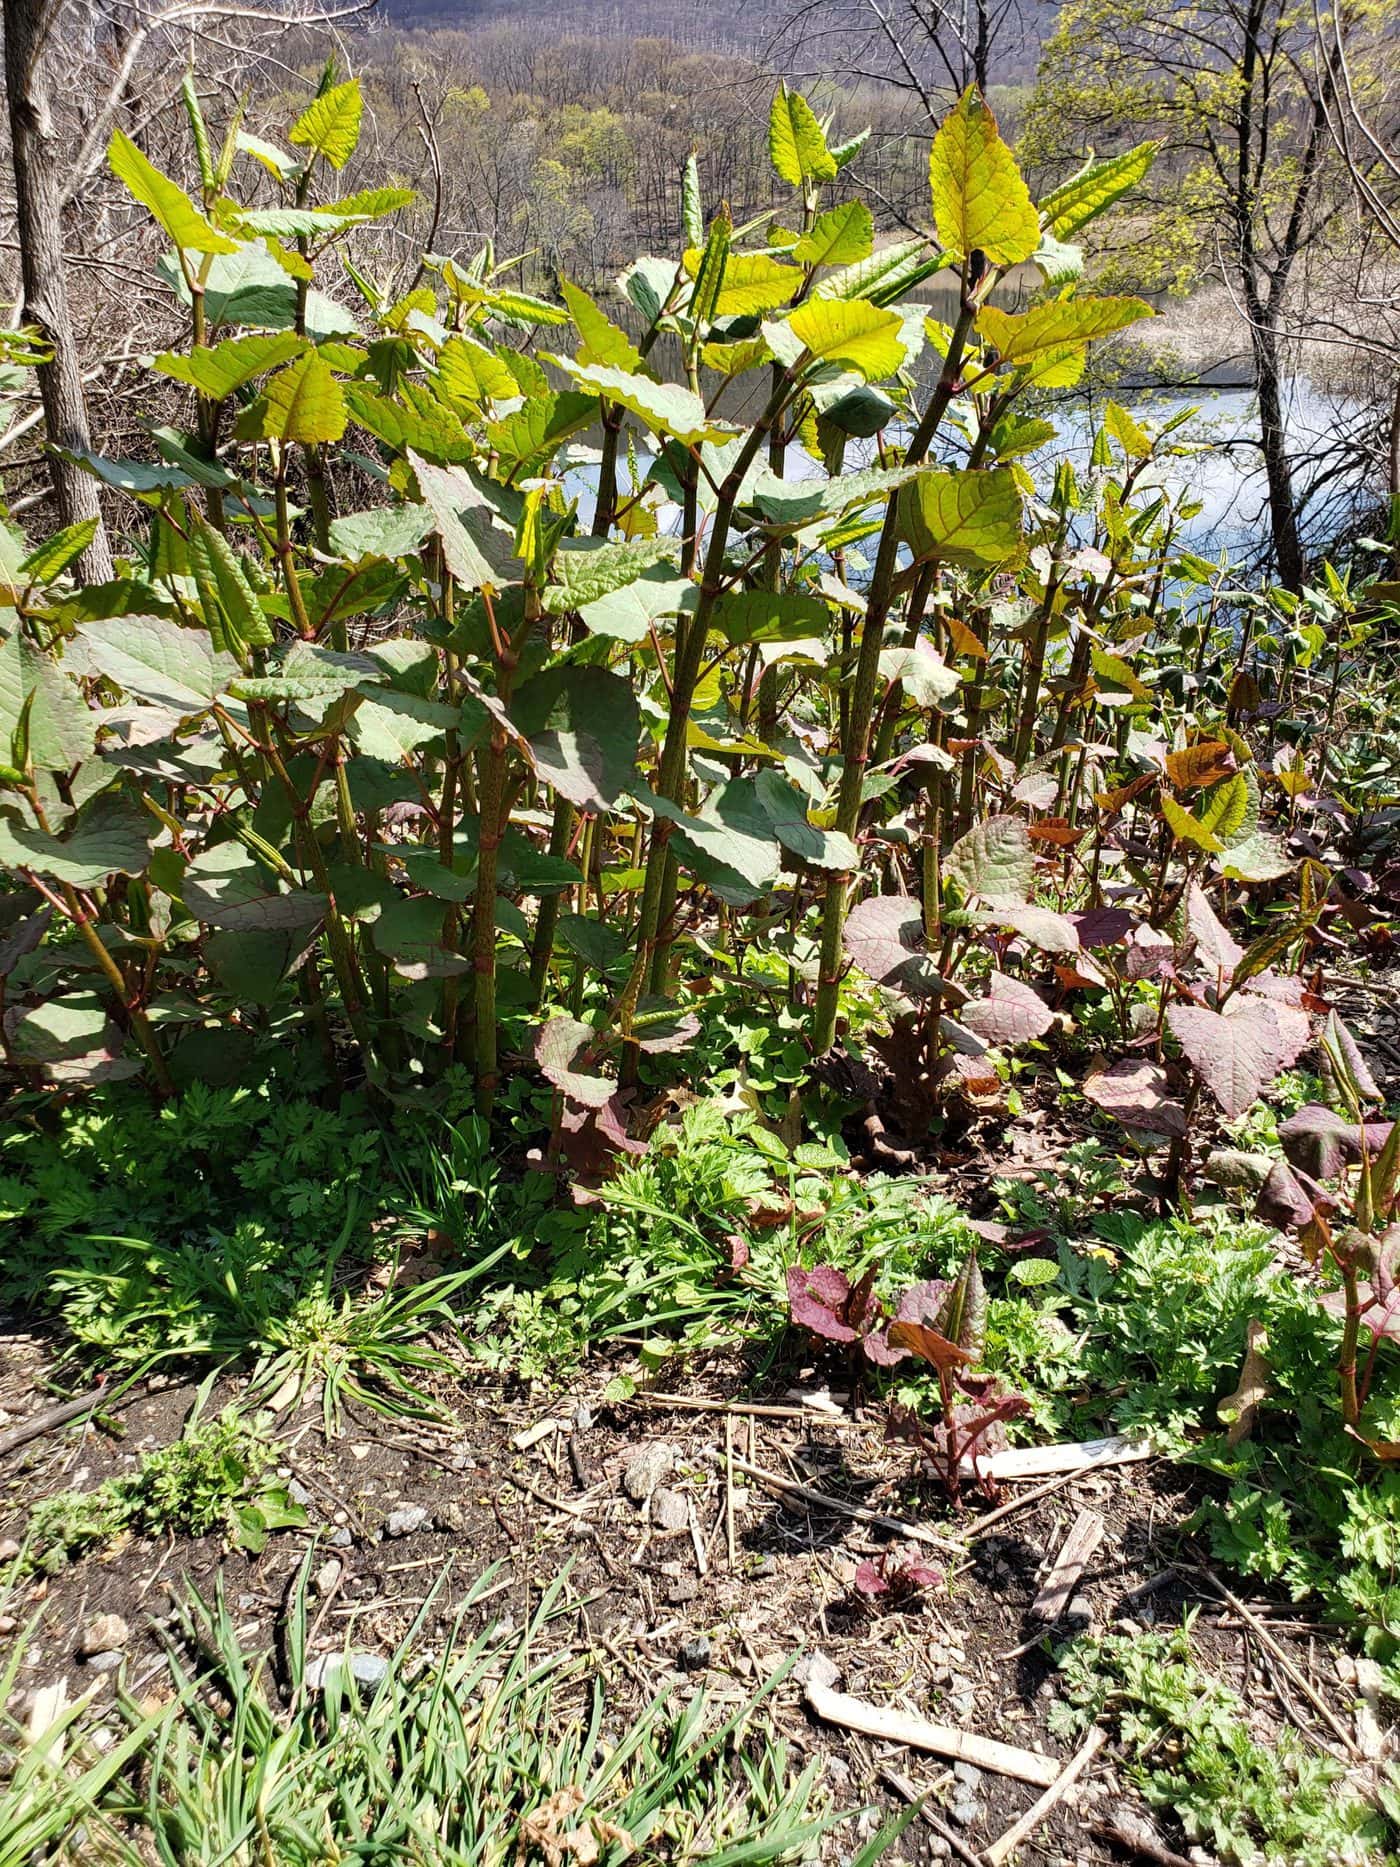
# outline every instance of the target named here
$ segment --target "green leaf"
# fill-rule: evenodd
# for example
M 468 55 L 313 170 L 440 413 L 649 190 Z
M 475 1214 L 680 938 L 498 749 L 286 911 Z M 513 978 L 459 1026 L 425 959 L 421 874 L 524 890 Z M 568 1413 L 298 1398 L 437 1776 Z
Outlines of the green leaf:
M 343 390 L 324 360 L 313 350 L 274 375 L 266 385 L 262 401 L 261 438 L 315 445 L 335 442 L 343 436 L 349 418 Z
M 548 1020 L 536 1034 L 534 1049 L 535 1059 L 546 1080 L 570 1101 L 586 1108 L 603 1108 L 619 1089 L 616 1080 L 596 1075 L 589 1060 L 591 1051 L 600 1045 L 600 1035 L 594 1028 L 568 1016 L 556 1015 Z
M 1145 685 L 1125 660 L 1094 646 L 1091 650 L 1091 663 L 1096 680 L 1101 689 L 1114 693 L 1126 695 L 1137 703 L 1150 703 L 1153 697 L 1151 689 Z
M 393 560 L 415 553 L 425 538 L 434 528 L 433 514 L 425 504 L 410 504 L 382 507 L 345 515 L 333 521 L 329 528 L 328 541 L 331 551 L 354 564 L 373 558 Z
M 287 889 L 238 842 L 229 842 L 201 852 L 186 868 L 182 886 L 182 902 L 191 916 L 202 923 L 233 932 L 307 932 L 324 916 L 328 904 L 324 896 L 301 889 Z
M 734 905 L 753 901 L 776 881 L 781 862 L 780 847 L 752 779 L 736 779 L 718 788 L 695 817 L 638 784 L 633 793 L 657 815 L 668 819 L 676 826 L 670 841 L 680 863 Z
M 305 350 L 307 341 L 292 332 L 272 334 L 255 334 L 228 339 L 212 347 L 198 347 L 188 353 L 165 353 L 154 359 L 156 371 L 195 387 L 202 395 L 220 401 L 243 386 Z
M 645 641 L 650 626 L 662 618 L 693 614 L 699 603 L 699 586 L 691 579 L 674 572 L 667 563 L 658 563 L 636 578 L 580 607 L 579 615 L 590 633 L 630 643 Z
M 1291 873 L 1295 865 L 1280 838 L 1266 831 L 1257 830 L 1224 849 L 1219 858 L 1218 865 L 1224 878 L 1250 883 L 1260 883 L 1279 879 Z
M 917 561 L 935 560 L 976 568 L 1017 562 L 1024 551 L 1020 487 L 1013 467 L 923 472 L 900 492 L 901 527 Z
M 893 375 L 905 361 L 906 348 L 902 338 L 903 321 L 896 311 L 887 311 L 866 302 L 813 299 L 794 310 L 784 324 L 765 324 L 764 334 L 779 359 L 792 367 L 798 359 L 791 342 L 783 342 L 787 332 L 813 361 L 842 365 L 872 381 Z
M 77 828 L 63 840 L 31 827 L 12 811 L 0 809 L 0 867 L 29 869 L 43 876 L 83 888 L 102 887 L 113 874 L 139 875 L 147 868 L 155 822 L 130 801 L 109 795 L 100 798 L 81 816 Z
M 91 665 L 132 697 L 185 715 L 207 709 L 237 675 L 239 666 L 233 656 L 217 651 L 207 631 L 183 627 L 171 621 L 137 615 L 84 624 L 78 633 Z
M 190 475 L 171 465 L 108 458 L 86 449 L 62 446 L 54 451 L 79 466 L 106 485 L 136 497 L 187 487 L 192 483 Z
M 96 517 L 65 526 L 26 556 L 19 566 L 19 575 L 33 584 L 46 585 L 56 581 L 83 552 L 95 536 L 101 521 Z
M 7 1031 L 16 1055 L 26 1061 L 45 1064 L 75 1060 L 120 1042 L 105 1006 L 95 993 L 78 993 L 62 999 L 52 999 L 33 1008 L 11 1013 L 6 1021 Z
M 581 338 L 578 360 L 586 364 L 598 364 L 635 373 L 641 366 L 642 358 L 626 333 L 609 318 L 587 292 L 565 280 L 560 280 L 560 290 Z
M 962 680 L 955 669 L 949 668 L 940 655 L 927 644 L 920 642 L 911 647 L 901 646 L 882 650 L 879 659 L 879 673 L 889 682 L 899 682 L 919 707 L 940 706 L 957 692 Z
M 809 183 L 833 181 L 838 171 L 836 160 L 831 153 L 821 126 L 804 97 L 788 90 L 786 83 L 781 83 L 774 97 L 770 112 L 769 137 L 769 155 L 777 175 L 792 188 L 805 188 Z
M 329 89 L 314 99 L 292 128 L 289 139 L 293 144 L 321 157 L 337 171 L 343 168 L 359 143 L 363 105 L 358 80 L 351 79 Z
M 251 156 L 279 181 L 286 181 L 294 175 L 297 167 L 295 159 L 276 146 L 260 138 L 239 130 L 235 135 L 235 146 L 237 150 Z
M 182 250 L 207 254 L 235 253 L 238 243 L 218 231 L 175 183 L 153 166 L 129 138 L 120 129 L 114 130 L 108 148 L 108 160 L 112 171 L 139 203 L 146 207 L 169 238 Z
M 815 266 L 849 265 L 869 257 L 873 248 L 873 218 L 867 206 L 858 200 L 835 205 L 819 216 L 793 250 L 793 258 L 802 265 Z
M 385 186 L 360 191 L 336 201 L 321 203 L 317 212 L 348 224 L 379 219 L 413 204 L 418 199 L 416 191 L 408 188 Z
M 1152 450 L 1152 442 L 1145 430 L 1135 421 L 1128 411 L 1115 402 L 1109 401 L 1106 405 L 1103 424 L 1105 430 L 1119 445 L 1128 459 L 1141 460 L 1149 457 Z
M 852 873 L 860 867 L 860 856 L 856 844 L 842 832 L 817 828 L 809 822 L 807 799 L 797 787 L 775 772 L 766 770 L 757 774 L 753 782 L 757 796 L 772 825 L 781 846 L 793 857 L 806 865 L 840 873 Z
M 572 664 L 550 668 L 523 685 L 512 704 L 511 716 L 518 729 L 528 738 L 538 776 L 581 810 L 607 810 L 631 787 L 642 724 L 639 703 L 631 684 L 620 675 L 601 667 Z
M 947 855 L 944 867 L 945 879 L 956 884 L 965 898 L 974 895 L 991 904 L 1015 905 L 1029 902 L 1034 876 L 1034 853 L 1026 826 L 1019 818 L 1000 814 L 984 820 L 961 838 Z
M 1168 792 L 1163 789 L 1160 799 L 1161 808 L 1166 822 L 1177 840 L 1187 842 L 1207 852 L 1216 853 L 1221 849 L 1220 839 Z
M 868 257 L 829 275 L 817 283 L 813 292 L 814 297 L 846 300 L 861 299 L 880 305 L 888 305 L 902 299 L 917 286 L 949 263 L 946 256 L 932 253 L 928 239 L 914 238 L 880 248 Z
M 444 559 L 452 578 L 465 589 L 497 588 L 505 579 L 482 548 L 489 522 L 489 511 L 471 479 L 457 468 L 434 466 L 410 448 L 405 451 L 432 519 L 433 529 L 441 542 Z
M 654 432 L 668 435 L 688 445 L 712 439 L 727 439 L 727 431 L 711 422 L 699 397 L 681 386 L 660 384 L 646 376 L 601 365 L 585 365 L 563 357 L 552 359 L 581 386 L 595 391 L 604 399 L 621 405 L 639 416 Z
M 66 772 L 91 756 L 101 715 L 88 708 L 79 689 L 60 667 L 27 636 L 17 631 L 0 640 L 0 764 L 21 764 L 24 760 L 15 758 L 17 737 L 27 737 L 27 760 L 38 771 Z
M 211 331 L 223 325 L 245 325 L 277 330 L 292 330 L 297 320 L 297 290 L 295 284 L 260 241 L 238 243 L 232 252 L 215 256 L 205 278 L 204 303 L 206 319 Z M 306 296 L 306 330 L 314 340 L 358 334 L 352 315 L 324 294 L 312 289 Z M 189 304 L 188 285 L 177 267 L 161 267 L 181 302 Z
M 187 541 L 189 561 L 212 637 L 218 647 L 232 650 L 271 647 L 275 638 L 238 552 L 216 528 L 195 515 Z
M 1161 145 L 1156 142 L 1145 142 L 1117 157 L 1087 164 L 1081 171 L 1041 201 L 1039 212 L 1051 234 L 1058 240 L 1068 240 L 1145 177 Z
M 994 266 L 1009 267 L 1031 258 L 1040 243 L 1040 221 L 1012 152 L 1000 136 L 994 116 L 975 86 L 969 86 L 942 124 L 934 140 L 930 157 L 930 176 L 935 224 L 942 248 L 960 259 L 980 250 Z
M 414 695 L 386 691 L 360 703 L 349 722 L 348 734 L 359 753 L 391 764 L 440 748 L 447 730 L 460 724 L 462 710 Z
M 556 581 L 541 592 L 542 607 L 547 615 L 562 615 L 586 609 L 657 569 L 674 578 L 675 545 L 669 539 L 611 540 L 582 539 L 566 541 L 555 554 L 552 567 Z
M 802 287 L 805 277 L 799 267 L 783 263 L 767 255 L 728 254 L 717 274 L 717 285 L 710 302 L 703 303 L 702 253 L 694 249 L 686 254 L 686 267 L 697 280 L 690 310 L 697 321 L 706 324 L 718 319 L 756 315 L 788 303 Z
M 519 389 L 509 369 L 489 348 L 468 337 L 453 335 L 438 354 L 438 377 L 449 396 L 475 407 L 491 401 L 511 401 L 519 395 Z
M 987 305 L 979 314 L 975 325 L 980 336 L 997 349 L 1004 364 L 1015 365 L 1027 363 L 1045 353 L 1101 338 L 1155 314 L 1149 305 L 1136 297 L 1069 297 L 1040 305 L 1017 315 Z
M 726 591 L 717 601 L 714 612 L 714 625 L 733 646 L 761 642 L 786 642 L 825 637 L 830 626 L 830 612 L 824 602 L 804 594 L 761 590 Z

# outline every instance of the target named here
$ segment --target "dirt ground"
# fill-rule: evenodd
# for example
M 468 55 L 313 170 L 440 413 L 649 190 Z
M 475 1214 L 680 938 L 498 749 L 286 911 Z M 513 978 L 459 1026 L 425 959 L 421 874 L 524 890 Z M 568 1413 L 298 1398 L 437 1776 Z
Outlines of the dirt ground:
M 821 1722 L 804 1702 L 810 1671 L 854 1697 L 1067 1761 L 1046 1720 L 1058 1692 L 1050 1647 L 1083 1630 L 1172 1624 L 1196 1601 L 1206 1662 L 1244 1689 L 1264 1737 L 1292 1718 L 1324 1745 L 1336 1739 L 1276 1656 L 1281 1653 L 1344 1724 L 1351 1723 L 1326 1635 L 1290 1606 L 1253 1599 L 1243 1617 L 1190 1564 L 1200 1556 L 1179 1528 L 1200 1497 L 1200 1478 L 1160 1460 L 1001 1487 L 997 1521 L 978 1533 L 993 1506 L 974 1491 L 957 1510 L 918 1479 L 909 1447 L 885 1445 L 880 1428 L 806 1370 L 795 1387 L 737 1400 L 745 1370 L 719 1359 L 622 1404 L 603 1397 L 612 1370 L 597 1362 L 565 1390 L 538 1394 L 470 1371 L 441 1394 L 461 1429 L 441 1432 L 352 1410 L 341 1439 L 326 1443 L 316 1405 L 280 1422 L 281 1473 L 308 1507 L 309 1529 L 274 1535 L 257 1558 L 206 1540 L 132 1541 L 29 1586 L 19 1614 L 39 1616 L 19 1673 L 23 1694 L 66 1674 L 75 1688 L 89 1682 L 77 1650 L 94 1614 L 117 1612 L 131 1627 L 123 1679 L 136 1700 L 163 1688 L 172 1595 L 191 1583 L 208 1597 L 221 1584 L 249 1647 L 278 1653 L 290 1587 L 311 1545 L 318 1574 L 312 1649 L 388 1653 L 425 1608 L 446 1628 L 469 1582 L 498 1564 L 484 1617 L 520 1628 L 545 1584 L 566 1567 L 576 1643 L 596 1660 L 620 1717 L 672 1684 L 703 1684 L 714 1703 L 737 1706 L 783 1662 L 802 1656 L 767 1705 L 799 1763 L 817 1754 L 834 1799 L 847 1808 L 872 1803 L 865 1831 L 904 1798 L 932 1793 L 895 1851 L 907 1862 L 974 1861 L 1033 1804 L 1039 1788 Z M 0 1461 L 0 1536 L 19 1536 L 33 1500 L 69 1486 L 89 1487 L 178 1436 L 196 1388 L 140 1389 L 106 1422 L 51 1431 Z M 1061 1864 L 1180 1858 L 1181 1837 L 1149 1817 L 1118 1777 L 1109 1745 L 1055 1807 L 1020 1858 Z M 1102 1515 L 1106 1530 L 1052 1639 L 1028 1610 L 1073 1520 L 1087 1508 Z M 933 1565 L 944 1580 L 899 1602 L 864 1597 L 854 1585 L 856 1565 L 896 1547 Z M 0 1343 L 0 1407 L 17 1420 L 30 1412 L 46 1345 L 15 1334 Z M 850 1517 L 787 1488 L 796 1484 L 819 1496 L 918 1526 L 932 1542 Z M 1139 1822 L 1132 1849 L 1098 1830 Z

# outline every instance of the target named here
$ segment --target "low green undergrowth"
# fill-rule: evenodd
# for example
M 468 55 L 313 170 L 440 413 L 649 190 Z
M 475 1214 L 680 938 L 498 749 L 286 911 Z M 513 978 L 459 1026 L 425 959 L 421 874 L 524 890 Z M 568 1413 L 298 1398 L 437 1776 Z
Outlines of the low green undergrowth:
M 1127 1759 L 1127 1773 L 1152 1807 L 1173 1815 L 1192 1842 L 1206 1845 L 1222 1861 L 1248 1867 L 1367 1867 L 1395 1859 L 1392 1821 L 1400 1812 L 1400 1785 L 1393 1785 L 1380 1812 L 1346 1789 L 1341 1766 L 1312 1750 L 1286 1725 L 1275 1744 L 1260 1743 L 1251 1733 L 1248 1710 L 1237 1695 L 1203 1669 L 1192 1648 L 1189 1623 L 1183 1629 L 1076 1640 L 1061 1656 L 1064 1698 L 1051 1718 L 1064 1735 L 1077 1736 L 1098 1720 L 1107 1720 Z
M 270 1532 L 305 1523 L 305 1514 L 271 1473 L 276 1461 L 275 1449 L 235 1409 L 227 1409 L 217 1417 L 193 1424 L 180 1440 L 145 1454 L 132 1472 L 111 1478 L 89 1491 L 68 1490 L 39 1501 L 30 1517 L 20 1563 L 26 1569 L 53 1573 L 72 1559 L 131 1535 L 183 1534 L 194 1538 L 220 1532 L 254 1554 L 262 1549 Z

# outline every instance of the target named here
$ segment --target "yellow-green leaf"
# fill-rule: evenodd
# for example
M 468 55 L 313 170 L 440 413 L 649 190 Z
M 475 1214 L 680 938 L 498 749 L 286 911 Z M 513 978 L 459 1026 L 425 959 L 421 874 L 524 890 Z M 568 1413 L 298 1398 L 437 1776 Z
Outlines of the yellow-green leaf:
M 1158 142 L 1145 142 L 1117 157 L 1089 164 L 1040 202 L 1040 213 L 1049 232 L 1058 240 L 1067 240 L 1145 177 L 1160 146 Z
M 578 357 L 582 363 L 594 363 L 629 371 L 640 370 L 642 358 L 626 333 L 609 318 L 587 292 L 567 281 L 560 280 L 561 292 L 581 339 Z
M 921 474 L 899 493 L 901 528 L 917 562 L 932 559 L 978 569 L 1017 561 L 1024 551 L 1021 492 L 1014 471 L 1008 466 L 988 470 L 932 471 Z
M 835 179 L 838 163 L 830 152 L 821 126 L 804 97 L 789 90 L 784 82 L 775 94 L 770 114 L 769 137 L 770 158 L 780 178 L 794 188 Z
M 290 133 L 290 142 L 321 157 L 335 169 L 343 169 L 359 142 L 363 105 L 358 81 L 352 79 L 333 87 L 316 97 L 300 117 Z
M 120 129 L 114 130 L 108 146 L 108 161 L 113 172 L 138 202 L 147 208 L 169 238 L 182 250 L 210 254 L 237 252 L 239 244 L 218 231 L 175 183 L 153 166 L 130 139 Z
M 869 208 L 861 201 L 850 201 L 834 206 L 818 217 L 810 229 L 793 247 L 793 259 L 808 266 L 849 265 L 869 257 L 873 249 L 873 219 Z
M 1222 846 L 1220 840 L 1201 822 L 1164 790 L 1160 800 L 1164 818 L 1179 841 L 1187 841 L 1208 852 L 1214 853 L 1219 852 Z
M 1129 459 L 1145 459 L 1150 455 L 1152 443 L 1150 437 L 1125 409 L 1113 401 L 1109 401 L 1106 406 L 1103 426 L 1112 439 L 1116 440 Z
M 519 388 L 508 367 L 488 348 L 467 337 L 455 335 L 448 339 L 438 356 L 438 374 L 442 386 L 453 399 L 475 406 L 490 400 L 513 401 L 519 394 Z
M 729 253 L 712 303 L 704 313 L 704 322 L 725 317 L 755 315 L 778 307 L 792 299 L 803 283 L 804 275 L 800 267 L 782 263 L 766 255 Z M 697 281 L 695 300 L 700 298 L 699 276 L 704 250 L 692 249 L 685 254 L 686 269 Z
M 995 347 L 1006 364 L 1024 364 L 1055 350 L 1096 340 L 1154 314 L 1151 307 L 1139 298 L 1125 297 L 1063 298 L 1014 314 L 989 305 L 978 314 L 976 326 L 979 336 Z
M 348 422 L 343 390 L 325 362 L 313 350 L 270 378 L 265 390 L 262 437 L 313 445 L 339 441 Z
M 874 381 L 894 374 L 905 361 L 905 347 L 901 335 L 903 324 L 898 312 L 883 310 L 865 301 L 811 300 L 793 311 L 785 326 L 814 360 L 840 364 Z M 771 327 L 764 328 L 772 344 Z
M 196 388 L 202 395 L 219 401 L 260 375 L 291 359 L 306 348 L 306 340 L 291 332 L 257 333 L 226 340 L 212 347 L 198 347 L 188 353 L 165 353 L 156 358 L 155 367 L 160 373 Z
M 941 246 L 959 258 L 980 250 L 991 263 L 1002 268 L 1029 260 L 1040 244 L 1040 222 L 1013 154 L 1000 136 L 994 116 L 974 85 L 968 87 L 935 136 L 930 157 L 930 177 L 935 225 Z

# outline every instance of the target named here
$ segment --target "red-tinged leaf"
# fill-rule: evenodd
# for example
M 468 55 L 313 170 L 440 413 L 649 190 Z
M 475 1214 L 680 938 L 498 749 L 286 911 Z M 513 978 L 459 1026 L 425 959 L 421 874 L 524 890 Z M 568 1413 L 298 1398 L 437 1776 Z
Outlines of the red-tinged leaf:
M 1279 1139 L 1288 1160 L 1318 1180 L 1333 1180 L 1346 1164 L 1360 1159 L 1363 1145 L 1375 1157 L 1384 1147 L 1393 1127 L 1390 1122 L 1368 1122 L 1362 1128 L 1321 1104 L 1307 1104 L 1279 1127 Z
M 964 1006 L 959 1015 L 959 1022 L 990 1044 L 1025 1043 L 1042 1036 L 1054 1025 L 1054 1015 L 1033 988 L 1021 981 L 998 972 L 990 976 L 988 997 Z
M 1075 846 L 1087 833 L 1086 829 L 1072 827 L 1065 818 L 1050 817 L 1029 825 L 1029 835 L 1034 843 L 1057 848 L 1069 848 Z
M 890 1342 L 888 1329 L 878 1329 L 864 1335 L 861 1345 L 864 1355 L 872 1364 L 881 1367 L 892 1367 L 907 1358 L 907 1351 Z
M 1294 1169 L 1285 1159 L 1274 1162 L 1256 1200 L 1255 1216 L 1283 1231 L 1301 1232 L 1320 1210 L 1327 1212 L 1335 1210 L 1335 1203 L 1314 1180 L 1300 1169 Z
M 1125 1126 L 1170 1138 L 1180 1138 L 1186 1134 L 1185 1110 L 1169 1095 L 1167 1073 L 1161 1066 L 1143 1059 L 1126 1059 L 1087 1079 L 1082 1087 L 1085 1098 Z
M 1322 1042 L 1339 1074 L 1348 1080 L 1358 1103 L 1382 1100 L 1381 1092 L 1351 1031 L 1335 1012 L 1330 1013 L 1322 1037 Z
M 647 1144 L 628 1135 L 626 1127 L 626 1109 L 620 1097 L 615 1095 L 600 1107 L 586 1107 L 574 1102 L 566 1102 L 560 1126 L 560 1154 L 576 1181 L 570 1192 L 582 1204 L 581 1193 L 589 1182 L 596 1184 L 614 1170 L 619 1155 L 640 1156 L 647 1152 Z
M 896 1320 L 889 1327 L 889 1339 L 893 1345 L 904 1348 L 919 1358 L 946 1372 L 970 1364 L 973 1358 L 947 1338 L 925 1325 Z
M 811 1270 L 789 1269 L 786 1280 L 792 1321 L 822 1339 L 846 1343 L 854 1342 L 859 1334 L 843 1317 L 852 1296 L 849 1280 L 835 1268 L 822 1266 Z
M 1333 1238 L 1326 1214 L 1316 1210 L 1299 1234 L 1299 1242 L 1309 1265 L 1316 1265 L 1323 1255 L 1332 1246 Z
M 901 1295 L 897 1309 L 897 1320 L 920 1323 L 933 1323 L 948 1296 L 949 1284 L 947 1279 L 933 1279 L 919 1282 L 908 1287 Z
M 1239 767 L 1232 748 L 1222 741 L 1202 740 L 1181 750 L 1168 754 L 1165 761 L 1166 771 L 1171 783 L 1179 790 L 1206 788 L 1233 774 Z
M 1164 981 L 1176 977 L 1174 949 L 1169 945 L 1150 940 L 1143 942 L 1135 941 L 1129 945 L 1123 963 L 1124 978 L 1129 982 L 1140 982 L 1150 980 Z
M 1070 917 L 1035 904 L 1008 904 L 974 912 L 972 917 L 976 925 L 1007 927 L 1035 947 L 1050 953 L 1076 952 L 1079 947 L 1079 934 L 1074 922 Z
M 1002 1095 L 1004 1086 L 994 1068 L 981 1057 L 955 1052 L 945 1059 L 946 1075 L 955 1078 L 958 1089 L 966 1096 L 984 1101 L 998 1098 Z
M 1203 889 L 1194 882 L 1188 890 L 1186 903 L 1188 928 L 1195 941 L 1197 953 L 1203 964 L 1219 974 L 1232 976 L 1245 951 L 1221 923 Z
M 1156 773 L 1144 773 L 1122 786 L 1115 789 L 1095 793 L 1095 802 L 1110 815 L 1116 814 L 1144 791 L 1157 782 Z
M 589 1108 L 602 1108 L 616 1092 L 617 1082 L 591 1073 L 591 1050 L 599 1042 L 599 1033 L 589 1026 L 565 1015 L 549 1019 L 536 1034 L 534 1047 L 536 1060 L 545 1078 L 571 1102 Z
M 1178 1003 L 1167 1009 L 1167 1026 L 1229 1120 L 1237 1119 L 1246 1113 L 1283 1066 L 1291 1046 L 1280 1029 L 1274 1007 L 1259 999 L 1232 999 L 1223 1013 L 1201 1006 Z
M 751 1257 L 750 1248 L 746 1240 L 739 1233 L 730 1233 L 726 1241 L 728 1249 L 728 1271 L 732 1276 L 748 1265 Z
M 933 1324 L 937 1332 L 955 1343 L 974 1361 L 980 1358 L 984 1348 L 988 1310 L 988 1300 L 976 1250 L 970 1253 L 957 1277 L 951 1284 Z
M 1400 1461 L 1400 1443 L 1374 1440 L 1348 1426 L 1344 1430 L 1365 1447 L 1379 1462 L 1388 1463 Z
M 890 1584 L 873 1560 L 867 1558 L 859 1564 L 852 1579 L 855 1589 L 865 1597 L 873 1599 L 889 1592 Z
M 1055 963 L 1054 971 L 1061 986 L 1066 990 L 1104 988 L 1107 984 L 1107 978 L 1087 956 L 1081 955 L 1075 962 Z
M 910 897 L 887 895 L 872 897 L 858 904 L 847 917 L 842 943 L 857 967 L 878 983 L 917 999 L 949 992 L 958 1003 L 962 996 L 939 977 L 935 960 L 926 952 L 921 905 Z
M 954 615 L 948 614 L 943 619 L 949 634 L 951 644 L 957 653 L 976 659 L 985 659 L 988 651 L 985 645 L 972 629 Z
M 1360 1303 L 1362 1324 L 1374 1337 L 1400 1340 L 1400 1290 L 1392 1289 L 1386 1299 L 1381 1298 L 1372 1284 L 1361 1284 L 1358 1294 Z M 1323 1308 L 1336 1317 L 1344 1320 L 1346 1313 L 1346 1299 L 1344 1290 L 1325 1293 L 1320 1300 Z
M 1059 795 L 1059 780 L 1053 772 L 1042 770 L 1028 773 L 1019 779 L 1012 791 L 1013 799 L 1033 809 L 1050 810 Z M 1038 825 L 1031 825 L 1031 835 L 1035 837 Z M 1065 820 L 1057 817 L 1051 822 L 1063 824 Z
M 1083 910 L 1070 916 L 1077 927 L 1081 948 L 1094 950 L 1123 943 L 1135 929 L 1138 923 L 1132 914 L 1121 908 L 1102 906 L 1097 908 Z

